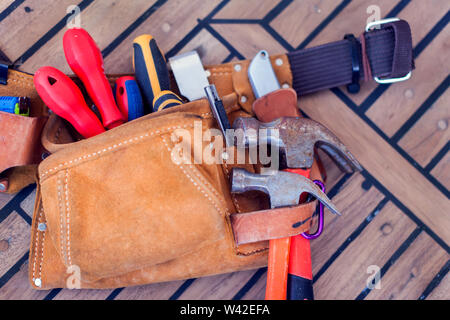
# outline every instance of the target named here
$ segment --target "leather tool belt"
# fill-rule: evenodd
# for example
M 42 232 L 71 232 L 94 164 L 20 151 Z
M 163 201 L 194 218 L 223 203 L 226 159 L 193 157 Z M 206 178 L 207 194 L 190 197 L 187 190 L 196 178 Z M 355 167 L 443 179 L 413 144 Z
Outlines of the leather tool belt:
M 111 288 L 197 277 L 260 267 L 267 265 L 268 239 L 297 235 L 309 229 L 316 201 L 294 207 L 265 210 L 268 206 L 267 198 L 259 194 L 235 195 L 230 193 L 229 175 L 235 165 L 255 172 L 254 165 L 176 164 L 170 159 L 175 146 L 174 135 L 177 129 L 185 129 L 193 133 L 194 121 L 201 121 L 203 131 L 216 126 L 206 98 L 148 115 L 91 138 L 81 141 L 68 123 L 54 115 L 50 115 L 34 89 L 32 76 L 10 69 L 6 85 L 0 85 L 0 95 L 29 96 L 33 107 L 29 118 L 0 112 L 0 135 L 2 144 L 0 162 L 1 177 L 9 180 L 8 192 L 13 193 L 38 179 L 38 188 L 33 220 L 29 270 L 30 280 L 34 288 L 45 289 L 58 287 L 95 288 Z M 414 67 L 410 28 L 404 20 L 381 24 L 379 29 L 363 33 L 359 39 L 353 37 L 316 47 L 271 57 L 272 65 L 280 84 L 294 88 L 300 96 L 336 86 L 356 84 L 359 80 L 393 81 L 407 76 Z M 204 67 L 210 72 L 209 81 L 214 84 L 223 100 L 230 122 L 241 116 L 253 116 L 251 106 L 255 99 L 247 75 L 249 60 Z M 313 180 L 322 178 L 315 162 L 310 173 Z M 295 222 L 309 220 L 306 224 L 294 229 Z M 118 77 L 110 76 L 111 84 Z M 275 226 L 268 231 L 267 225 Z M 250 217 L 249 212 L 258 214 Z

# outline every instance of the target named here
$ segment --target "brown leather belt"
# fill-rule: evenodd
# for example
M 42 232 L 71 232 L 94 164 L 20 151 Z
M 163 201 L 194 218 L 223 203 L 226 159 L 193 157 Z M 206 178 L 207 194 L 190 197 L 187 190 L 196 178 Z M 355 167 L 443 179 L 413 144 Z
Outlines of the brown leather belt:
M 354 73 L 358 72 L 360 78 L 367 81 L 374 77 L 383 79 L 387 82 L 392 82 L 409 74 L 414 68 L 414 62 L 412 52 L 412 40 L 410 27 L 405 20 L 396 21 L 380 24 L 378 29 L 372 31 L 364 32 L 356 42 L 356 47 L 349 38 L 319 46 L 287 53 L 291 67 L 293 78 L 293 87 L 299 96 L 335 87 L 351 84 L 354 80 Z

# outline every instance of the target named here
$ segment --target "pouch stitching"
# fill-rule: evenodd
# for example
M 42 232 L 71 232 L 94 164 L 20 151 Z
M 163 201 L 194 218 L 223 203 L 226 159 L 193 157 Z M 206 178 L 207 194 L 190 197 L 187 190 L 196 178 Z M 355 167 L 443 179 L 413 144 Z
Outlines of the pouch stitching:
M 221 210 L 217 204 L 210 196 L 206 194 L 205 190 L 199 186 L 197 182 L 195 182 L 193 178 L 189 175 L 182 165 L 178 165 L 178 166 L 186 176 L 193 184 L 197 189 L 199 191 L 203 194 L 203 196 L 207 198 L 213 205 L 218 213 L 224 215 L 225 217 L 228 210 L 226 209 L 225 213 Z M 172 150 L 168 144 L 166 139 L 165 138 L 161 136 L 161 138 L 167 149 L 171 154 Z
M 34 252 L 33 273 L 33 281 L 36 280 L 36 265 L 38 258 L 39 250 L 38 252 L 39 244 L 40 243 L 41 251 L 41 256 L 39 264 L 39 275 L 38 275 L 42 282 L 42 267 L 44 252 L 45 235 L 46 231 L 41 231 L 43 235 L 41 241 L 39 241 L 40 237 L 39 231 L 36 225 L 35 241 L 34 246 Z M 41 208 L 39 212 L 39 215 L 37 220 L 37 224 L 39 224 L 41 220 L 43 209 L 42 205 L 41 203 Z
M 24 85 L 28 87 L 33 87 L 33 84 L 27 81 L 15 79 L 8 79 L 8 83 L 11 82 L 15 82 L 19 84 Z
M 231 66 L 229 67 L 212 67 L 206 69 L 208 70 L 220 70 L 227 71 L 231 71 Z
M 191 163 L 187 165 L 191 168 L 191 170 L 204 184 L 208 186 L 209 190 L 213 192 L 213 193 L 219 200 L 221 202 L 225 205 L 225 201 L 224 200 L 213 186 L 207 181 L 206 180 Z M 230 213 L 229 212 L 228 208 L 225 209 L 226 213 Z
M 66 265 L 67 263 L 67 250 L 64 250 L 64 246 L 65 240 L 64 242 L 63 223 L 64 220 L 63 215 L 63 211 L 64 213 L 62 198 L 61 193 L 62 189 L 61 180 L 59 176 L 57 179 L 57 187 L 58 203 L 58 207 L 60 218 L 60 239 L 61 253 L 62 257 L 65 262 Z
M 231 193 L 231 197 L 234 204 L 236 208 L 237 212 L 239 212 L 240 214 L 241 210 L 240 207 L 237 201 L 234 193 Z M 228 166 L 225 162 L 224 164 L 224 168 L 226 172 L 227 178 L 229 179 L 230 174 L 228 168 Z
M 138 141 L 150 136 L 152 136 L 156 133 L 157 134 L 162 134 L 168 131 L 182 128 L 193 127 L 193 125 L 185 125 L 179 126 L 169 127 L 164 129 L 158 130 L 128 139 L 121 142 L 112 146 L 109 146 L 98 151 L 90 154 L 80 156 L 69 161 L 64 162 L 53 168 L 51 168 L 39 176 L 41 180 L 49 173 L 57 170 L 57 169 L 72 163 L 77 162 L 108 151 L 115 149 L 120 146 L 129 142 L 133 142 L 133 140 Z M 230 108 L 229 112 L 236 111 L 233 109 L 239 110 L 239 106 L 236 105 Z M 212 116 L 212 112 L 208 112 L 200 115 L 203 117 Z
M 241 256 L 250 256 L 254 254 L 266 251 L 270 248 L 266 247 L 264 248 L 258 249 L 252 250 L 254 251 L 244 252 L 238 251 L 238 253 L 237 254 Z
M 168 127 L 164 129 L 158 130 L 128 139 L 116 144 L 104 148 L 96 152 L 90 153 L 92 154 L 83 155 L 77 158 L 72 159 L 72 160 L 61 163 L 57 166 L 48 170 L 39 176 L 41 180 L 49 173 L 57 170 L 69 164 L 75 163 L 84 159 L 87 159 L 100 154 L 105 153 L 126 144 L 141 140 L 147 137 L 153 136 L 156 134 L 162 134 L 167 131 L 189 127 L 193 127 L 193 125 L 184 125 L 181 126 Z
M 67 168 L 65 172 L 64 189 L 65 196 L 66 216 L 66 227 L 67 225 L 66 235 L 67 243 L 66 241 L 67 251 L 67 255 L 68 265 L 70 266 L 72 265 L 70 243 L 70 213 L 69 198 L 68 183 L 69 175 L 68 170 Z
M 217 76 L 230 75 L 233 73 L 231 72 L 211 72 L 211 76 Z

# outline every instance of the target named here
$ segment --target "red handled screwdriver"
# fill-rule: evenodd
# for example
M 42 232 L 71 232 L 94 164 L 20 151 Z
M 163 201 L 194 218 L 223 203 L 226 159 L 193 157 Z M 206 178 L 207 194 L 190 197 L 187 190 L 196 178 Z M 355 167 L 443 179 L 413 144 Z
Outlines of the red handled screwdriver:
M 86 30 L 79 28 L 73 28 L 66 31 L 63 38 L 63 45 L 66 59 L 71 69 L 82 81 L 89 95 L 99 110 L 101 115 L 104 127 L 110 129 L 118 126 L 125 122 L 122 115 L 115 102 L 111 87 L 105 75 L 103 65 L 103 57 L 95 42 Z
M 41 68 L 35 73 L 34 82 L 37 92 L 46 105 L 56 114 L 70 122 L 73 126 L 83 137 L 88 138 L 104 132 L 105 130 L 100 121 L 92 111 L 88 107 L 80 90 L 70 78 L 56 68 L 47 66 Z

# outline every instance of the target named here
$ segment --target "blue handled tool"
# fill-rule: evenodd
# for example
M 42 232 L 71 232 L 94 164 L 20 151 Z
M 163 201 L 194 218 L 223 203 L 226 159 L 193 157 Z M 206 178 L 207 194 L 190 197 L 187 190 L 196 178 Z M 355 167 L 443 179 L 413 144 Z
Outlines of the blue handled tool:
M 144 114 L 144 106 L 141 94 L 137 83 L 134 77 L 130 76 L 124 76 L 117 79 L 115 85 L 115 96 L 117 104 L 124 118 L 128 121 L 130 121 L 143 116 Z
M 28 97 L 20 97 L 4 96 L 0 96 L 0 111 L 18 115 L 27 116 L 29 116 L 30 108 L 30 101 Z

